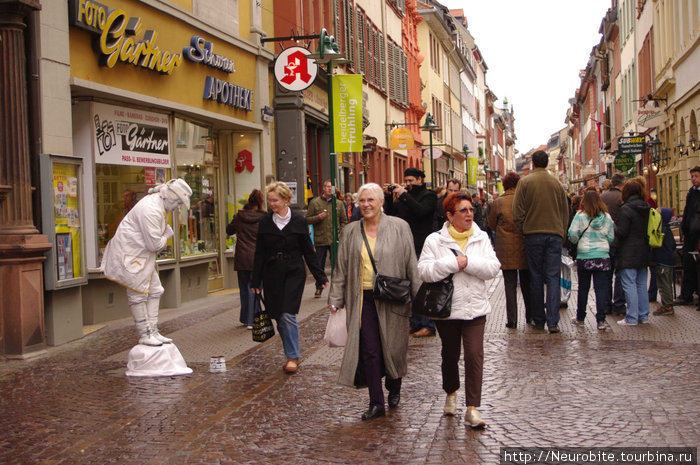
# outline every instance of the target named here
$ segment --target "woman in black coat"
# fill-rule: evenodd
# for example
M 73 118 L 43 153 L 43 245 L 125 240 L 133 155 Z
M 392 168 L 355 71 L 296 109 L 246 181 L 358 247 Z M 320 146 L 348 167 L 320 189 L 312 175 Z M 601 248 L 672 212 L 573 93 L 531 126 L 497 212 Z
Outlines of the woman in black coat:
M 644 199 L 646 184 L 644 179 L 639 176 L 626 182 L 622 189 L 622 203 L 615 226 L 615 235 L 618 246 L 615 254 L 616 268 L 620 270 L 620 275 L 627 304 L 626 317 L 617 323 L 622 326 L 635 326 L 639 323 L 647 323 L 649 316 L 649 306 L 647 290 L 647 274 L 650 250 L 647 234 L 647 228 L 650 206 Z
M 267 203 L 271 213 L 263 217 L 260 222 L 257 236 L 251 285 L 253 292 L 260 293 L 261 281 L 265 290 L 265 303 L 270 316 L 275 319 L 287 359 L 284 369 L 286 373 L 296 373 L 300 355 L 298 329 L 296 317 L 299 311 L 306 279 L 304 260 L 319 286 L 325 288 L 328 284 L 328 280 L 318 261 L 314 248 L 311 242 L 305 217 L 293 211 L 289 207 L 293 194 L 284 182 L 273 182 L 266 187 Z

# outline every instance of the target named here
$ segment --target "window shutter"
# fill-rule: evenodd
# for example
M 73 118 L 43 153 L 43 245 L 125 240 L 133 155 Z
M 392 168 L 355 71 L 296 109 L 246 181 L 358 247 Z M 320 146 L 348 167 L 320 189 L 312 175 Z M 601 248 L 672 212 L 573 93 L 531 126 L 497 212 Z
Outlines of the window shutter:
M 386 41 L 384 35 L 380 33 L 380 74 L 381 78 L 380 87 L 385 93 L 386 91 L 386 47 Z
M 374 82 L 373 57 L 373 38 L 371 24 L 368 20 L 365 24 L 365 28 L 366 33 L 365 38 L 365 43 L 367 51 L 366 70 L 367 68 L 367 78 L 368 82 L 372 83 Z
M 347 27 L 346 31 L 346 58 L 353 62 L 348 66 L 353 69 L 356 67 L 355 60 L 355 46 L 354 21 L 353 6 L 349 0 L 346 0 L 346 11 L 345 9 Z
M 394 45 L 390 40 L 388 43 L 388 61 L 389 65 L 388 73 L 389 87 L 388 91 L 390 99 L 394 99 L 395 90 L 394 77 L 393 79 L 394 73 L 393 59 L 394 53 Z
M 341 22 L 341 15 L 343 11 L 344 7 L 344 0 L 336 0 L 336 10 L 338 13 L 334 19 L 334 29 L 338 35 L 342 35 Z M 343 46 L 342 37 L 338 37 L 337 39 L 340 43 L 340 46 Z
M 362 11 L 358 7 L 356 17 L 357 33 L 358 53 L 358 57 L 357 71 L 362 74 L 366 74 L 365 65 L 365 57 L 364 34 L 364 15 Z
M 401 50 L 401 67 L 402 75 L 401 73 L 402 79 L 402 103 L 407 106 L 409 105 L 408 86 L 407 58 L 406 54 Z

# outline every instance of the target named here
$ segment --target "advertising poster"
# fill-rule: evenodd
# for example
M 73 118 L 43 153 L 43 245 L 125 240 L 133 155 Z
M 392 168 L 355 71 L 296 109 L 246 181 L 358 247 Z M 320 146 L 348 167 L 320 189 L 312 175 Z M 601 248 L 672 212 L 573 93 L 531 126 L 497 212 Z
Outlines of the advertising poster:
M 332 81 L 332 89 L 334 148 L 336 152 L 363 152 L 363 140 L 362 117 L 363 110 L 362 89 L 362 75 L 357 74 L 349 75 L 334 75 Z
M 159 168 L 169 168 L 171 164 L 170 156 L 171 152 L 168 115 L 98 103 L 92 103 L 92 110 L 94 159 L 96 163 L 154 167 Z
M 54 163 L 52 175 L 53 189 L 56 242 L 56 252 L 58 272 L 58 279 L 62 280 L 82 276 L 80 266 L 81 261 L 80 248 L 72 244 L 80 244 L 80 235 L 81 229 L 79 207 L 78 165 Z

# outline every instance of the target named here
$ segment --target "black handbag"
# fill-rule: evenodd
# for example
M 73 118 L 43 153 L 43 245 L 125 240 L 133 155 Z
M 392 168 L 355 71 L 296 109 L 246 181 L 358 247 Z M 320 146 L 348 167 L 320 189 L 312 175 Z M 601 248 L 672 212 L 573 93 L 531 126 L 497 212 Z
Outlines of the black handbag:
M 451 312 L 451 306 L 454 288 L 453 279 L 453 274 L 450 275 L 439 281 L 430 283 L 426 281 L 421 285 L 412 305 L 412 311 L 414 315 L 419 315 L 431 318 L 446 318 L 450 316 Z M 457 256 L 457 254 L 452 248 L 450 250 Z
M 397 304 L 406 304 L 410 303 L 412 299 L 411 290 L 411 281 L 408 279 L 394 277 L 378 274 L 376 265 L 367 239 L 364 227 L 364 220 L 361 220 L 361 230 L 366 248 L 373 267 L 375 278 L 373 292 L 373 296 L 376 300 L 385 301 Z
M 253 323 L 252 336 L 253 341 L 258 342 L 264 342 L 274 336 L 275 332 L 270 316 L 264 307 L 264 301 L 261 294 L 256 294 L 255 299 L 259 301 L 257 307 L 254 317 Z

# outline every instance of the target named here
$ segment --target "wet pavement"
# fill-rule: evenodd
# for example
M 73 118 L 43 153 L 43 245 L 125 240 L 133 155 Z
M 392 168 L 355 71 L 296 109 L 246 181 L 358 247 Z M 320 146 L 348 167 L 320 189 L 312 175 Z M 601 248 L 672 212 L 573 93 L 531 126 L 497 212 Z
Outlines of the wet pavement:
M 466 427 L 463 389 L 459 393 L 459 411 L 456 417 L 444 417 L 440 372 L 440 341 L 435 337 L 410 340 L 409 373 L 403 384 L 401 403 L 384 418 L 362 423 L 360 416 L 367 405 L 368 393 L 336 385 L 343 349 L 327 347 L 322 338 L 327 318 L 323 299 L 313 299 L 313 284 L 307 284 L 300 321 L 302 360 L 296 376 L 282 373 L 284 358 L 278 335 L 264 344 L 252 343 L 249 332 L 238 323 L 238 295 L 224 292 L 189 304 L 187 308 L 162 311 L 160 329 L 174 340 L 194 374 L 169 378 L 127 378 L 124 374 L 127 351 L 137 342 L 131 321 L 116 321 L 76 342 L 53 348 L 34 360 L 0 360 L 0 464 L 453 464 L 498 463 L 500 447 L 531 446 L 583 447 L 614 446 L 697 446 L 700 440 L 700 314 L 694 307 L 677 307 L 675 316 L 651 316 L 649 325 L 618 327 L 616 317 L 607 317 L 612 328 L 602 333 L 595 328 L 592 295 L 584 328 L 571 325 L 576 294 L 572 294 L 570 309 L 561 309 L 561 333 L 553 335 L 524 326 L 522 307 L 518 330 L 506 330 L 502 280 L 494 280 L 488 293 L 495 310 L 486 323 L 485 362 L 481 412 L 489 427 L 480 431 Z M 225 373 L 209 373 L 209 357 L 224 354 L 228 367 Z

